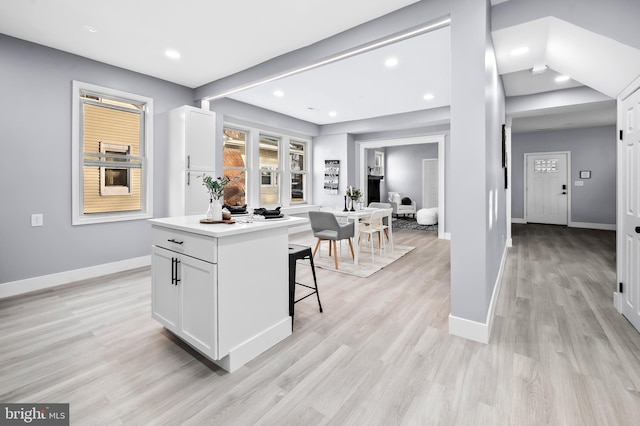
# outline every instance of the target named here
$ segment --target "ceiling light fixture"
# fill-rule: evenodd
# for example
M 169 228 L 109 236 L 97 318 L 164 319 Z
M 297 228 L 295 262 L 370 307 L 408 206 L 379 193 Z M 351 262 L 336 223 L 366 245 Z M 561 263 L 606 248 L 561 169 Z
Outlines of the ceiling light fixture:
M 523 46 L 512 50 L 510 53 L 513 56 L 519 56 L 527 53 L 528 51 L 529 53 L 529 47 L 525 46 Z
M 390 58 L 385 61 L 385 66 L 389 67 L 393 67 L 397 65 L 398 64 L 398 60 L 395 58 Z
M 165 55 L 170 58 L 173 59 L 178 59 L 182 56 L 181 55 L 178 51 L 169 49 L 165 51 Z
M 284 96 L 284 92 L 280 90 L 277 90 L 273 92 L 273 95 L 277 97 L 282 97 Z
M 566 75 L 561 75 L 557 77 L 556 76 L 555 81 L 558 83 L 566 82 L 566 81 L 570 80 L 571 77 Z
M 330 111 L 329 114 L 329 116 L 333 117 L 337 116 L 337 112 L 335 111 Z
M 306 71 L 363 53 L 391 44 L 442 28 L 448 26 L 451 22 L 451 18 L 445 18 L 433 22 L 380 40 L 345 52 L 311 64 L 252 83 L 234 88 L 225 92 L 212 96 L 204 97 L 203 100 L 208 101 L 214 100 L 226 97 L 235 93 L 252 88 Z
M 83 30 L 90 33 L 96 33 L 98 30 L 96 28 L 89 25 L 82 25 L 81 28 Z
M 423 96 L 423 98 L 426 100 L 430 100 L 434 99 L 434 95 L 432 93 L 428 93 Z

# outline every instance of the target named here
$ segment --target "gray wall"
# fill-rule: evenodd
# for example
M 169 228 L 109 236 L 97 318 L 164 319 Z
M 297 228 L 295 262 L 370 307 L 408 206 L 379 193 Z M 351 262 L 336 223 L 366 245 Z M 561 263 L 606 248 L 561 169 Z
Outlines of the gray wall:
M 453 1 L 451 5 L 452 26 L 451 31 L 452 54 L 451 59 L 451 143 L 449 191 L 449 210 L 451 237 L 451 316 L 485 324 L 506 241 L 505 192 L 501 177 L 501 126 L 504 122 L 504 93 L 496 68 L 490 31 L 488 2 Z
M 386 192 L 381 193 L 381 199 L 387 200 L 387 191 L 399 192 L 415 201 L 418 209 L 422 207 L 422 159 L 438 158 L 438 144 L 421 144 L 416 145 L 397 146 L 387 147 L 385 159 L 386 163 L 385 170 Z
M 353 152 L 348 152 L 353 150 L 353 142 L 351 137 L 346 134 L 337 134 L 339 135 L 320 136 L 313 139 L 313 165 L 312 169 L 314 174 L 313 179 L 313 203 L 321 206 L 330 208 L 335 207 L 342 209 L 344 206 L 344 197 L 346 189 L 349 185 L 353 186 L 357 186 L 354 179 Z M 340 160 L 339 188 L 337 195 L 329 194 L 325 193 L 323 186 L 324 182 L 324 174 L 325 160 Z
M 601 127 L 522 133 L 512 134 L 512 218 L 524 218 L 524 206 L 525 202 L 524 191 L 524 153 L 563 151 L 571 151 L 571 175 L 569 181 L 569 189 L 571 193 L 571 222 L 610 224 L 616 224 L 616 126 Z M 592 170 L 591 179 L 579 179 L 579 170 Z M 576 179 L 585 182 L 583 187 L 574 186 Z
M 77 226 L 71 226 L 71 129 L 72 79 L 154 98 L 154 213 L 156 217 L 164 216 L 166 203 L 165 190 L 167 177 L 163 170 L 166 159 L 167 111 L 178 106 L 193 103 L 193 90 L 153 78 L 6 36 L 0 34 L 0 50 L 3 59 L 0 68 L 0 127 L 2 131 L 0 165 L 3 183 L 0 187 L 1 210 L 0 217 L 0 283 L 40 276 L 138 257 L 150 254 L 150 225 L 144 220 Z M 44 213 L 44 227 L 30 227 L 30 216 L 34 213 Z

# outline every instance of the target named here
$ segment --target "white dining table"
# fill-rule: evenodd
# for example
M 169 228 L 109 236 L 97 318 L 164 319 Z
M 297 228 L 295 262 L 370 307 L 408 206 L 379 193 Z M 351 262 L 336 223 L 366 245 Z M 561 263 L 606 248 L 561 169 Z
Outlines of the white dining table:
M 354 222 L 354 233 L 353 237 L 354 257 L 354 265 L 358 265 L 359 257 L 359 231 L 358 222 L 362 219 L 370 218 L 372 212 L 379 209 L 365 207 L 362 209 L 354 211 L 344 211 L 337 209 L 321 209 L 321 211 L 331 212 L 338 218 L 344 218 L 348 221 Z M 388 220 L 387 220 L 389 241 L 392 252 L 393 250 L 392 219 L 392 215 L 393 209 L 389 208 L 390 209 L 380 209 L 386 211 Z

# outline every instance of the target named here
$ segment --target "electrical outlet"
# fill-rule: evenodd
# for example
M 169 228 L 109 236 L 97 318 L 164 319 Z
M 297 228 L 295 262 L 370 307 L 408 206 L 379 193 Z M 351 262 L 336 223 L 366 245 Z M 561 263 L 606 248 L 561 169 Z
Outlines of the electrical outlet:
M 34 227 L 42 227 L 43 225 L 43 214 L 32 214 L 31 217 L 31 226 Z

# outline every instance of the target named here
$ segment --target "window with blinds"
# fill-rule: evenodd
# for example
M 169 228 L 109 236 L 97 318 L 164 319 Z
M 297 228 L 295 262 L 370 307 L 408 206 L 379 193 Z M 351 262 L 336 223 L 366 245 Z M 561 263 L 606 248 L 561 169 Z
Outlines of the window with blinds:
M 150 131 L 150 116 L 151 99 L 85 84 L 74 82 L 75 111 L 74 116 L 74 151 L 77 159 L 73 161 L 74 171 L 74 224 L 127 220 L 150 217 L 151 177 L 149 155 L 151 142 Z

